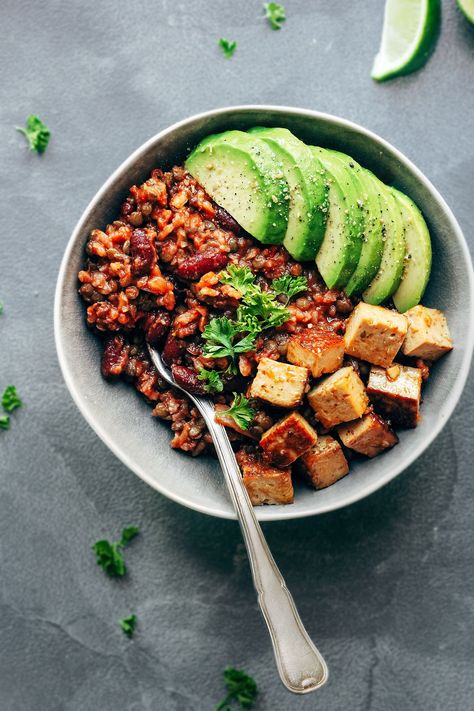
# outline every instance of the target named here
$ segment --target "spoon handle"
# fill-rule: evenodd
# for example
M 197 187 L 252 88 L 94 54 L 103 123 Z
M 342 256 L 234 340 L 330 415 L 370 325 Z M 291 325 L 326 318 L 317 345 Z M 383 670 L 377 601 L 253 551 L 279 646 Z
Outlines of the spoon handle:
M 328 671 L 324 660 L 306 632 L 291 595 L 269 549 L 242 480 L 241 473 L 224 427 L 214 421 L 214 410 L 211 404 L 200 398 L 196 398 L 197 404 L 205 419 L 212 437 L 225 478 L 238 518 L 249 557 L 254 584 L 258 595 L 259 604 L 271 637 L 277 666 L 281 680 L 289 691 L 302 695 L 320 687 L 328 680 Z

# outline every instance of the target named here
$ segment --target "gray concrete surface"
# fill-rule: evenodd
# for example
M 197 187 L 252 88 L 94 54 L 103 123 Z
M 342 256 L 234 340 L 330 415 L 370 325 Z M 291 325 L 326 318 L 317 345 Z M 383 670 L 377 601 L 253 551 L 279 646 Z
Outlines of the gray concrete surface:
M 302 698 L 290 697 L 277 680 L 267 633 L 259 616 L 237 525 L 187 511 L 159 496 L 119 463 L 95 436 L 72 403 L 59 372 L 53 343 L 52 308 L 56 272 L 69 235 L 88 200 L 124 157 L 156 131 L 194 112 L 233 103 L 281 103 L 333 112 L 368 126 L 395 144 L 419 165 L 447 198 L 473 246 L 474 124 L 474 33 L 448 0 L 443 1 L 443 29 L 437 52 L 422 72 L 379 87 L 368 77 L 383 21 L 381 0 L 359 2 L 286 0 L 288 20 L 282 32 L 272 32 L 261 18 L 261 2 L 142 0 L 125 3 L 85 0 L 4 0 L 1 4 L 0 168 L 2 175 L 0 298 L 6 310 L 0 320 L 0 388 L 15 382 L 26 406 L 13 415 L 11 431 L 0 433 L 0 709 L 8 711 L 211 711 L 223 693 L 221 671 L 230 663 L 252 672 L 261 690 L 257 711 L 305 709 L 331 711 L 468 711 L 474 699 L 473 496 L 473 378 L 456 412 L 439 439 L 412 468 L 386 488 L 351 508 L 315 519 L 266 526 L 267 537 L 298 603 L 305 622 L 329 662 L 332 678 L 319 694 Z M 101 536 L 115 537 L 125 524 L 138 524 L 143 532 L 126 553 L 131 575 L 123 581 L 109 580 L 95 564 L 89 545 Z M 13 130 L 31 111 L 39 114 L 53 131 L 50 147 L 42 159 L 26 150 L 22 136 Z M 139 616 L 135 639 L 130 642 L 119 629 L 117 619 L 133 611 Z M 225 61 L 215 45 L 221 35 L 239 42 L 233 60 Z

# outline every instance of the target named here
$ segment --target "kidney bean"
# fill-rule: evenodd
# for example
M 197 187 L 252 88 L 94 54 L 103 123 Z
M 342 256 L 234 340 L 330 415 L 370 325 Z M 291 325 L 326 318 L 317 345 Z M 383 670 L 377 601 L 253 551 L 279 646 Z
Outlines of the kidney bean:
M 163 361 L 169 366 L 179 361 L 184 354 L 186 350 L 186 342 L 171 335 L 168 336 L 163 349 L 162 354 Z
M 189 393 L 197 395 L 203 395 L 205 392 L 203 382 L 200 381 L 196 372 L 185 366 L 173 364 L 171 368 L 173 376 L 177 384 L 179 385 Z
M 145 230 L 141 229 L 134 229 L 130 239 L 130 253 L 132 260 L 132 273 L 136 275 L 144 275 L 150 272 L 155 263 L 157 258 L 155 249 L 149 239 Z
M 118 334 L 107 339 L 102 356 L 101 369 L 102 375 L 106 378 L 117 377 L 121 375 L 128 362 L 129 352 L 130 346 L 122 334 Z
M 146 338 L 150 345 L 156 346 L 161 344 L 171 324 L 171 320 L 170 316 L 166 310 L 159 310 L 149 314 L 145 322 L 144 327 L 146 334 Z
M 199 278 L 208 272 L 212 271 L 217 272 L 224 268 L 227 264 L 228 258 L 227 254 L 216 249 L 209 250 L 192 255 L 184 260 L 177 269 L 177 273 L 180 278 L 188 280 L 194 280 Z
M 225 230 L 233 232 L 236 234 L 239 234 L 241 230 L 240 226 L 234 218 L 223 208 L 221 206 L 215 205 L 215 210 L 216 210 L 214 218 L 217 223 Z

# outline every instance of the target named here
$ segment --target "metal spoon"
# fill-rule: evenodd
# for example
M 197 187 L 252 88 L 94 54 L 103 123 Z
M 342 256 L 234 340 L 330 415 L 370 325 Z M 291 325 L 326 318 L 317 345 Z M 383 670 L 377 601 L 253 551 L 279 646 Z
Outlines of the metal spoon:
M 163 363 L 160 353 L 154 348 L 148 345 L 151 358 L 160 376 L 172 386 L 186 394 L 201 413 L 213 440 L 233 505 L 237 514 L 250 562 L 254 585 L 258 595 L 258 601 L 270 634 L 277 666 L 281 680 L 289 691 L 299 694 L 306 694 L 319 688 L 327 681 L 328 673 L 326 663 L 311 640 L 305 629 L 298 613 L 291 595 L 269 549 L 242 480 L 242 476 L 228 437 L 224 427 L 215 422 L 213 404 L 210 398 L 190 394 L 175 382 L 171 373 Z

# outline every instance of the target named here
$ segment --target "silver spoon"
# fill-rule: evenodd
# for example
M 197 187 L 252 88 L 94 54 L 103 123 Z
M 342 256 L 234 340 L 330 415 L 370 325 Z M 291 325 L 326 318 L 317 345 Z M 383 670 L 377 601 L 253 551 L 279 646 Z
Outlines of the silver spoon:
M 160 376 L 172 386 L 187 395 L 202 415 L 213 440 L 233 505 L 237 514 L 250 562 L 254 585 L 258 595 L 258 601 L 270 634 L 277 666 L 281 680 L 289 691 L 299 694 L 306 694 L 319 688 L 327 682 L 328 674 L 326 663 L 311 640 L 303 625 L 291 595 L 269 549 L 242 480 L 242 476 L 224 426 L 215 423 L 215 413 L 213 404 L 210 398 L 190 394 L 175 382 L 172 375 L 163 362 L 160 353 L 148 344 L 150 356 Z

